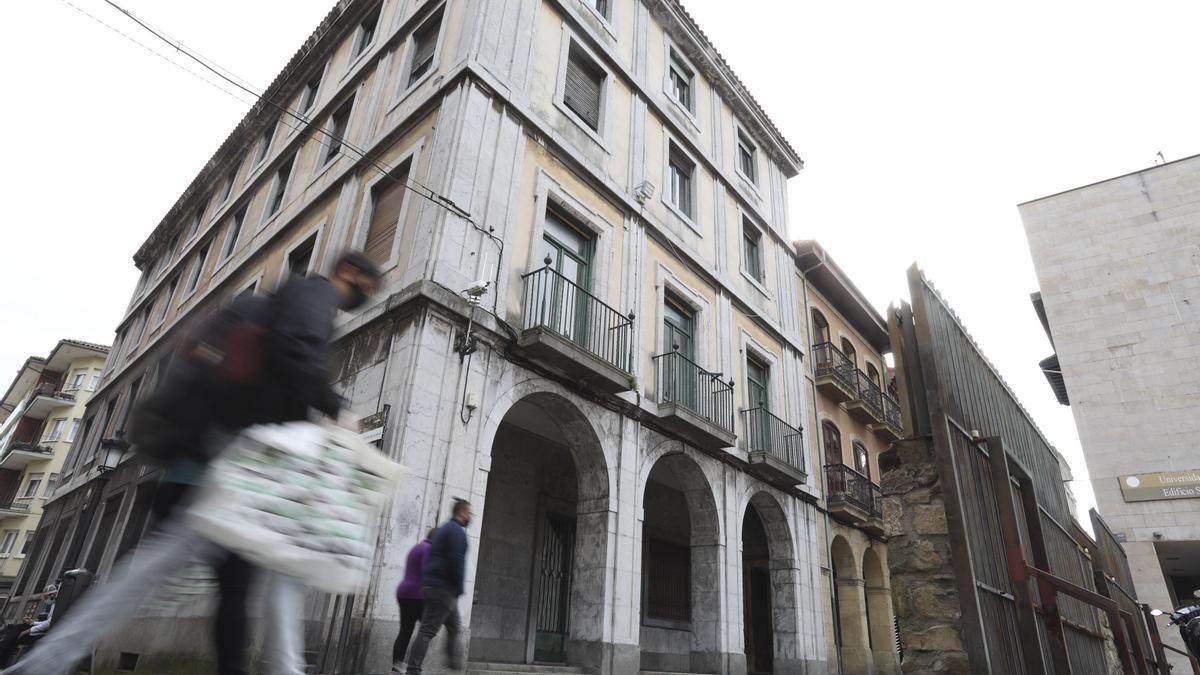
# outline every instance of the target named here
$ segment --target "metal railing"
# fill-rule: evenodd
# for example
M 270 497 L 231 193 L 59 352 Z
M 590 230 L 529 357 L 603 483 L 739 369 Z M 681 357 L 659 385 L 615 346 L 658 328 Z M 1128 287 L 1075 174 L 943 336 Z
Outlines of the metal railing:
M 26 498 L 18 498 L 6 504 L 0 504 L 0 511 L 15 511 L 28 512 L 30 508 L 30 502 L 33 500 Z
M 723 382 L 720 374 L 707 371 L 678 351 L 678 346 L 674 346 L 673 351 L 652 357 L 657 369 L 659 378 L 659 397 L 661 402 L 682 405 L 728 432 L 733 432 L 733 381 Z
M 859 399 L 880 418 L 883 418 L 882 391 L 878 385 L 870 379 L 866 373 L 861 370 L 855 370 L 856 382 L 856 389 Z
M 631 372 L 631 344 L 633 316 L 622 314 L 546 264 L 543 268 L 524 274 L 523 329 L 541 328 L 549 330 L 565 338 L 626 373 Z
M 26 437 L 11 440 L 0 454 L 0 458 L 12 451 L 16 450 L 46 454 L 52 454 L 52 449 L 44 445 L 40 444 L 36 438 Z
M 844 383 L 847 387 L 855 388 L 855 366 L 843 352 L 831 343 L 823 342 L 813 346 L 812 356 L 814 365 L 815 377 L 821 377 L 827 375 L 833 375 Z
M 827 502 L 844 501 L 859 507 L 872 516 L 881 515 L 881 495 L 880 488 L 859 472 L 844 464 L 831 464 L 825 466 L 826 490 L 826 496 Z
M 42 396 L 46 396 L 68 401 L 75 401 L 75 395 L 60 390 L 58 385 L 50 382 L 43 382 L 35 387 L 31 394 L 31 398 Z
M 892 396 L 885 392 L 882 395 L 882 400 L 883 416 L 886 423 L 897 429 L 903 429 L 903 420 L 899 404 Z
M 763 407 L 742 410 L 742 414 L 745 427 L 744 440 L 746 450 L 750 452 L 764 452 L 798 469 L 804 470 L 802 444 L 802 430 L 792 426 L 771 413 Z

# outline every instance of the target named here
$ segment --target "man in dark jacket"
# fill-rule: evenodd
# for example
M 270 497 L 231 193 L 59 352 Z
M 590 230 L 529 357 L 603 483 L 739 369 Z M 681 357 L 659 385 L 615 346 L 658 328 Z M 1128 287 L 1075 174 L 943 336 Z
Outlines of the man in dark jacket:
M 211 326 L 187 347 L 170 369 L 160 390 L 151 395 L 135 415 L 135 428 L 141 419 L 149 418 L 141 439 L 135 438 L 139 451 L 158 458 L 172 457 L 155 497 L 154 510 L 160 519 L 159 538 L 148 540 L 145 551 L 113 571 L 108 582 L 80 600 L 79 608 L 32 651 L 28 660 L 4 671 L 3 675 L 62 671 L 88 654 L 91 645 L 118 629 L 136 610 L 140 600 L 151 594 L 162 580 L 197 554 L 193 535 L 179 531 L 171 514 L 191 496 L 219 442 L 247 426 L 308 419 L 310 408 L 335 419 L 343 403 L 331 385 L 330 358 L 334 323 L 338 310 L 350 311 L 359 307 L 379 288 L 380 272 L 373 262 L 359 251 L 342 253 L 329 277 L 292 277 L 271 297 L 248 297 L 233 301 L 230 314 L 251 319 L 265 330 L 259 345 L 261 373 L 244 387 L 233 387 L 205 370 L 204 358 L 212 354 L 213 370 L 221 369 L 236 345 L 209 345 L 204 340 L 215 335 L 236 342 L 231 333 Z M 220 551 L 201 555 L 217 572 L 220 597 L 216 615 L 215 636 L 218 675 L 245 675 L 248 640 L 245 599 L 252 579 L 252 566 L 234 554 Z M 172 446 L 151 448 L 142 445 Z
M 437 529 L 433 537 L 428 558 L 423 569 L 422 588 L 424 607 L 420 630 L 408 653 L 407 672 L 411 675 L 420 675 L 423 662 L 430 642 L 443 625 L 447 631 L 447 656 L 449 669 L 458 670 L 462 667 L 461 649 L 459 644 L 460 624 L 457 601 L 464 591 L 465 565 L 468 544 L 465 529 L 470 524 L 472 513 L 470 503 L 457 498 L 453 503 L 452 518 Z

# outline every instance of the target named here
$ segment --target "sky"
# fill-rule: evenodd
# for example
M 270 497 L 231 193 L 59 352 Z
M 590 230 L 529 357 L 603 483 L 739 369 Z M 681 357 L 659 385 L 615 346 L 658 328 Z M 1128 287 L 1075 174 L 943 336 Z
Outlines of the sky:
M 905 270 L 918 261 L 1051 440 L 1069 460 L 1077 478 L 1087 477 L 1070 409 L 1057 404 L 1036 363 L 1052 352 L 1028 299 L 1037 284 L 1016 204 L 1152 165 L 1160 151 L 1169 161 L 1200 152 L 1200 92 L 1194 82 L 1194 28 L 1200 21 L 1200 5 L 1192 1 L 1116 2 L 1106 0 L 992 3 L 936 1 L 685 0 L 685 5 L 805 161 L 806 168 L 790 184 L 791 235 L 819 239 L 880 311 L 907 294 Z M 9 6 L 0 47 L 0 81 L 10 103 L 0 108 L 9 162 L 0 165 L 0 305 L 7 320 L 0 334 L 0 387 L 30 354 L 44 355 L 62 336 L 109 344 L 136 282 L 133 253 L 249 107 L 82 14 L 80 9 L 164 54 L 163 48 L 100 0 L 41 0 Z M 268 84 L 328 11 L 333 0 L 209 0 L 203 3 L 125 0 L 124 6 L 260 88 Z M 1093 501 L 1087 484 L 1076 481 L 1083 522 Z

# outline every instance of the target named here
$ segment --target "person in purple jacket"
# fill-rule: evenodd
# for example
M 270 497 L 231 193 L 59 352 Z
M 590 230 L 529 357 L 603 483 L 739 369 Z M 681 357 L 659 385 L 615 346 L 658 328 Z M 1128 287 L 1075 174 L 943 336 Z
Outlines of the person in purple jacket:
M 429 553 L 432 538 L 437 528 L 431 528 L 423 540 L 410 549 L 407 555 L 404 577 L 395 591 L 400 613 L 400 630 L 393 647 L 393 673 L 402 673 L 404 659 L 416 624 L 422 616 L 424 604 L 421 591 L 421 583 L 424 565 Z

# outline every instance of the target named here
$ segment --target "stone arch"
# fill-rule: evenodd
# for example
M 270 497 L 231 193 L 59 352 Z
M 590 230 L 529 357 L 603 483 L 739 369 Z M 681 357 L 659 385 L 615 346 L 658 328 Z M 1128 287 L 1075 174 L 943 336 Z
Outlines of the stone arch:
M 744 508 L 743 528 L 750 527 L 750 517 L 757 518 L 764 530 L 768 550 L 767 571 L 770 586 L 768 608 L 772 631 L 770 669 L 763 669 L 764 664 L 747 663 L 750 671 L 792 672 L 798 669 L 801 659 L 798 606 L 796 587 L 797 566 L 794 541 L 785 511 L 774 496 L 760 489 L 751 496 Z M 753 592 L 752 581 L 744 572 L 743 599 L 744 615 L 749 622 L 755 609 L 750 607 Z M 746 537 L 743 532 L 743 555 L 745 564 Z M 746 642 L 748 660 L 751 643 Z
M 699 462 L 676 441 L 667 441 L 651 450 L 639 471 L 642 514 L 642 559 L 641 670 L 675 672 L 724 672 L 721 626 L 723 552 L 720 512 L 711 484 Z M 685 578 L 687 583 L 683 589 L 675 582 Z
M 471 659 L 511 662 L 558 661 L 588 668 L 599 667 L 603 652 L 604 620 L 609 599 L 607 566 L 611 544 L 610 469 L 609 457 L 590 419 L 559 385 L 535 378 L 519 382 L 498 398 L 484 422 L 481 434 L 483 453 L 479 463 L 486 472 L 486 486 L 480 491 L 478 565 L 471 619 Z
M 865 608 L 868 631 L 869 643 L 876 671 L 881 675 L 891 675 L 897 672 L 898 662 L 894 641 L 893 610 L 890 587 L 884 559 L 879 550 L 874 546 L 870 546 L 863 552 L 863 576 L 865 588 Z
M 837 632 L 842 673 L 846 675 L 869 675 L 873 672 L 872 657 L 869 641 L 865 600 L 865 586 L 860 566 L 849 541 L 840 534 L 833 538 L 830 549 L 837 613 L 835 619 L 835 628 Z

